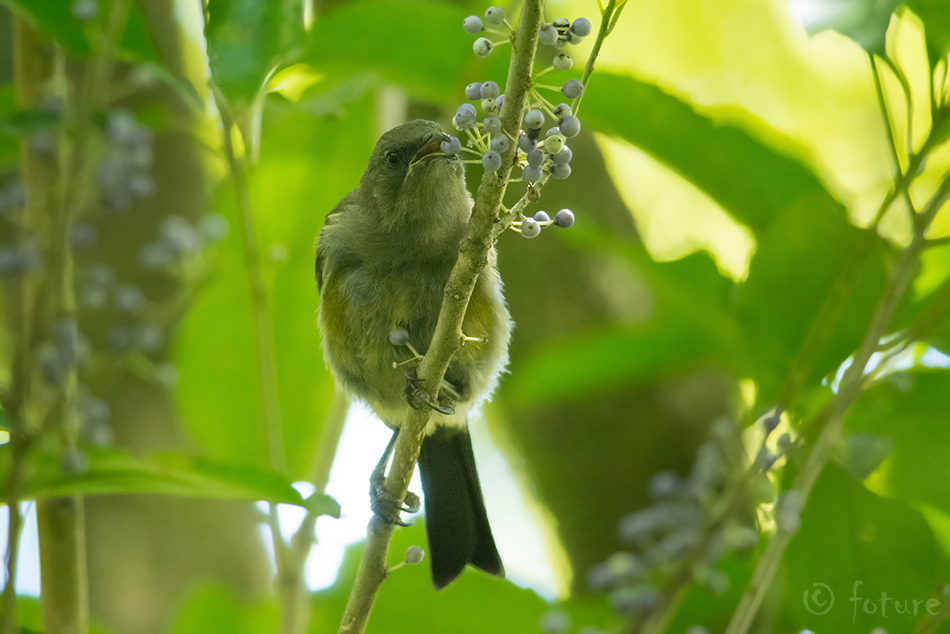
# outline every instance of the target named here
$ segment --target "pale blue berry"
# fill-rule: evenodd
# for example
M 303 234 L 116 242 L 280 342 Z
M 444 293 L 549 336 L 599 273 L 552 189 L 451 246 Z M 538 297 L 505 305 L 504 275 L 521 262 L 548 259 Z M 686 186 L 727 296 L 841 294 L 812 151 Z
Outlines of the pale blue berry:
M 98 15 L 99 9 L 98 0 L 76 0 L 72 5 L 72 14 L 75 19 L 82 22 L 94 20 Z
M 559 127 L 562 135 L 569 138 L 576 136 L 580 132 L 581 126 L 579 119 L 571 115 L 562 118 L 559 123 Z
M 485 119 L 483 123 L 485 130 L 491 135 L 496 135 L 500 132 L 502 125 L 500 118 L 496 116 L 490 116 Z
M 503 104 L 504 98 L 504 94 L 500 94 L 496 99 L 496 104 L 499 110 L 500 110 Z
M 536 237 L 540 234 L 541 228 L 537 221 L 531 217 L 523 221 L 521 227 L 522 236 L 529 239 Z
M 561 150 L 561 151 L 551 156 L 552 160 L 555 165 L 563 165 L 569 163 L 572 157 L 572 152 L 570 148 L 565 145 Z
M 518 141 L 518 146 L 521 151 L 527 153 L 534 149 L 537 144 L 535 140 L 531 138 L 524 134 L 520 134 Z
M 421 563 L 423 561 L 425 553 L 421 547 L 414 545 L 406 549 L 405 557 L 405 561 L 407 564 L 414 565 Z
M 523 170 L 523 180 L 529 183 L 534 183 L 541 179 L 542 173 L 540 167 L 535 166 L 531 165 L 527 165 Z
M 573 67 L 573 60 L 572 56 L 566 53 L 562 53 L 554 57 L 552 64 L 556 70 L 568 70 Z
M 557 135 L 561 135 L 561 132 L 558 126 L 554 126 L 554 127 L 548 129 L 546 133 L 545 134 L 545 139 Z
M 562 88 L 562 92 L 568 99 L 575 99 L 581 96 L 583 89 L 583 85 L 579 80 L 573 79 L 567 81 Z
M 538 211 L 534 216 L 534 220 L 539 223 L 548 222 L 551 220 L 548 214 L 544 211 Z
M 480 57 L 486 57 L 492 52 L 492 46 L 491 41 L 484 37 L 480 37 L 473 43 L 473 52 Z
M 574 213 L 567 209 L 562 209 L 555 215 L 554 224 L 561 228 L 568 228 L 572 226 L 574 222 Z
M 588 19 L 581 17 L 576 19 L 571 26 L 571 31 L 576 35 L 582 37 L 588 36 L 591 32 L 591 24 Z
M 527 161 L 530 166 L 536 167 L 540 167 L 544 160 L 544 153 L 540 148 L 536 148 L 527 153 Z
M 504 12 L 500 7 L 492 6 L 485 11 L 485 20 L 488 24 L 495 25 L 501 25 L 504 21 Z
M 481 97 L 481 84 L 478 82 L 474 82 L 466 86 L 465 91 L 466 98 L 473 101 L 479 100 Z
M 458 153 L 461 148 L 461 144 L 458 138 L 450 136 L 448 140 L 442 142 L 440 148 L 443 153 L 447 155 L 454 155 Z
M 467 16 L 463 21 L 463 27 L 466 32 L 470 34 L 475 34 L 482 31 L 484 28 L 481 19 L 477 16 Z
M 558 39 L 558 30 L 552 25 L 547 25 L 542 27 L 539 33 L 539 40 L 541 44 L 552 46 Z
M 495 99 L 500 95 L 500 91 L 496 82 L 492 81 L 488 81 L 481 84 L 480 94 L 483 99 Z
M 394 329 L 389 334 L 389 339 L 391 344 L 395 346 L 403 346 L 408 344 L 409 340 L 409 334 L 407 329 Z
M 501 167 L 502 161 L 501 157 L 498 152 L 490 151 L 485 153 L 482 159 L 482 163 L 485 170 L 489 172 L 495 172 Z
M 555 117 L 560 120 L 564 117 L 569 116 L 573 114 L 571 107 L 565 103 L 561 103 L 554 109 L 553 113 Z
M 510 146 L 510 142 L 508 137 L 504 135 L 499 135 L 491 141 L 490 145 L 490 149 L 500 154 L 506 152 Z
M 526 128 L 536 130 L 541 128 L 544 122 L 544 115 L 539 109 L 532 109 L 525 114 L 524 121 Z
M 557 165 L 553 165 L 551 173 L 555 179 L 562 180 L 568 178 L 570 175 L 572 170 L 570 164 L 561 164 Z

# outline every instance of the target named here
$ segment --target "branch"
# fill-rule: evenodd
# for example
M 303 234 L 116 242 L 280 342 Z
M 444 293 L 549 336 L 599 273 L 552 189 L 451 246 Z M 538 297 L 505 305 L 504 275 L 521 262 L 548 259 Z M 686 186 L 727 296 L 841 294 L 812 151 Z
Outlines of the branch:
M 886 332 L 903 296 L 916 272 L 926 230 L 938 210 L 950 195 L 950 175 L 948 175 L 920 215 L 922 222 L 917 223 L 911 244 L 903 250 L 875 312 L 869 329 L 851 364 L 845 372 L 836 395 L 832 402 L 830 415 L 793 488 L 801 494 L 801 504 L 805 503 L 814 485 L 842 434 L 845 414 L 860 393 L 865 381 L 865 368 Z M 792 537 L 792 533 L 779 526 L 767 547 L 728 627 L 724 634 L 744 634 L 748 631 Z
M 421 362 L 418 374 L 433 400 L 437 400 L 437 394 L 448 365 L 460 346 L 462 321 L 477 279 L 488 260 L 488 254 L 497 237 L 511 222 L 511 214 L 502 217 L 499 212 L 510 174 L 516 162 L 517 144 L 513 142 L 502 156 L 502 168 L 483 177 L 466 233 L 460 244 L 459 257 L 445 287 L 442 307 L 430 347 Z M 512 36 L 512 55 L 501 113 L 502 127 L 510 137 L 517 140 L 532 82 L 532 72 L 542 16 L 542 0 L 527 0 L 522 6 L 517 29 Z M 387 575 L 386 559 L 394 527 L 373 516 L 369 525 L 367 543 L 339 630 L 340 634 L 356 634 L 364 631 L 379 587 Z M 407 408 L 407 415 L 396 441 L 392 465 L 384 484 L 387 493 L 395 499 L 404 500 L 425 433 L 429 411 Z

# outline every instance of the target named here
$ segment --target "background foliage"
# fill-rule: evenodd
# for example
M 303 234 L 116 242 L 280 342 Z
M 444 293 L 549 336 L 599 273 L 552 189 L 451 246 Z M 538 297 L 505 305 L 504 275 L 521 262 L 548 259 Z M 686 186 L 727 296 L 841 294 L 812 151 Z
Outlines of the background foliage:
M 876 216 L 905 171 L 915 167 L 909 196 L 919 210 L 937 190 L 950 164 L 947 63 L 950 46 L 950 11 L 941 0 L 764 3 L 747 0 L 628 2 L 582 101 L 572 178 L 546 186 L 540 205 L 550 212 L 568 206 L 579 219 L 570 232 L 547 231 L 531 243 L 510 232 L 499 241 L 499 263 L 514 321 L 510 370 L 486 414 L 494 439 L 546 514 L 570 565 L 560 606 L 581 627 L 635 630 L 621 604 L 588 585 L 588 571 L 627 547 L 618 539 L 618 522 L 651 503 L 649 481 L 659 471 L 688 475 L 715 420 L 736 421 L 747 469 L 762 439 L 760 417 L 778 407 L 794 448 L 772 467 L 766 498 L 744 509 L 761 534 L 757 546 L 722 560 L 723 586 L 686 580 L 664 631 L 682 632 L 695 625 L 723 632 L 779 521 L 777 505 L 804 466 L 848 360 L 859 347 L 914 227 L 903 195 Z M 87 253 L 75 245 L 78 324 L 90 342 L 92 362 L 78 371 L 85 388 L 108 406 L 111 443 L 47 441 L 31 450 L 20 498 L 85 494 L 91 620 L 101 632 L 273 632 L 283 616 L 251 500 L 299 504 L 315 514 L 339 514 L 333 499 L 301 496 L 291 482 L 326 483 L 342 417 L 314 323 L 313 241 L 327 212 L 356 185 L 378 134 L 404 119 L 423 115 L 447 126 L 468 82 L 505 77 L 506 50 L 478 60 L 461 28 L 462 18 L 486 7 L 468 2 L 314 2 L 306 29 L 299 1 L 207 0 L 203 16 L 183 2 L 95 2 L 95 16 L 79 20 L 72 0 L 3 0 L 0 42 L 9 42 L 14 17 L 55 43 L 69 63 L 58 70 L 71 96 L 85 69 L 105 55 L 116 60 L 88 126 L 107 137 L 112 113 L 129 112 L 152 133 L 154 191 L 118 213 L 99 200 L 83 209 L 99 240 Z M 946 430 L 950 377 L 950 299 L 950 212 L 945 207 L 934 219 L 911 285 L 885 335 L 907 349 L 880 366 L 846 415 L 844 431 L 810 497 L 753 626 L 755 632 L 931 632 L 945 626 L 927 615 L 869 614 L 849 601 L 859 580 L 861 597 L 949 601 L 943 586 L 950 581 L 950 441 Z M 381 591 L 368 631 L 534 632 L 552 605 L 528 590 L 469 571 L 442 594 L 431 592 L 425 565 L 396 570 Z M 217 107 L 235 121 L 239 158 L 248 164 L 248 191 L 268 303 L 284 460 L 275 462 L 262 432 L 254 290 L 246 282 L 244 222 L 226 162 Z M 44 134 L 73 141 L 79 126 L 59 109 L 14 98 L 11 45 L 0 50 L 0 189 L 8 202 Z M 142 291 L 146 305 L 131 323 L 82 304 L 90 272 L 99 263 Z M 354 547 L 333 587 L 309 596 L 310 632 L 334 631 L 359 561 Z M 0 389 L 15 384 L 16 325 L 11 317 L 1 343 Z M 231 227 L 221 241 L 176 235 L 167 218 L 179 216 L 198 237 L 213 211 Z M 161 330 L 156 347 L 115 346 L 115 331 L 145 325 Z M 574 0 L 547 6 L 547 16 L 599 16 L 596 3 Z M 822 583 L 838 597 L 833 610 L 819 616 L 801 598 Z M 10 202 L 0 212 L 4 250 L 16 247 L 21 224 Z M 172 241 L 176 259 L 149 269 L 140 256 L 147 245 Z M 884 125 L 868 53 L 876 54 L 891 126 Z M 17 314 L 16 277 L 2 270 L 5 314 Z M 420 526 L 398 531 L 392 553 L 425 541 Z M 39 630 L 39 609 L 24 598 L 18 620 Z M 13 470 L 9 442 L 0 449 L 3 473 Z M 105 149 L 90 141 L 88 163 L 101 162 Z M 471 168 L 468 185 L 476 187 L 482 169 Z

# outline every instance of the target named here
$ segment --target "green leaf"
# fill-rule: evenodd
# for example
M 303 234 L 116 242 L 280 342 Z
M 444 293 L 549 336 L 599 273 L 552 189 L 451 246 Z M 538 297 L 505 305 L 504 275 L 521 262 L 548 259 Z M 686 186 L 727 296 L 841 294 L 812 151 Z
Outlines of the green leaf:
M 885 36 L 892 14 L 901 0 L 814 0 L 808 3 L 809 17 L 803 21 L 807 31 L 812 34 L 828 30 L 834 30 L 854 40 L 867 51 L 884 56 L 885 48 Z
M 925 604 L 946 581 L 950 572 L 950 564 L 920 513 L 901 502 L 877 496 L 869 491 L 837 465 L 828 465 L 816 484 L 801 517 L 801 529 L 793 538 L 784 557 L 785 584 L 773 584 L 773 592 L 786 592 L 781 608 L 783 620 L 775 631 L 798 631 L 805 628 L 820 632 L 867 632 L 884 624 L 892 632 L 910 632 L 916 623 L 926 617 Z M 913 601 L 918 600 L 917 615 L 896 613 L 893 599 L 913 608 Z M 886 592 L 889 598 L 884 617 L 881 611 L 881 596 Z M 834 594 L 835 600 L 829 609 L 829 592 Z
M 254 0 L 209 0 L 206 5 L 207 18 L 205 31 L 213 79 L 224 94 L 241 108 L 251 103 L 275 68 L 296 58 L 302 48 L 304 39 L 303 16 L 300 2 L 296 0 L 273 0 L 269 2 Z
M 933 67 L 941 59 L 946 59 L 950 49 L 950 12 L 945 0 L 904 0 L 905 4 L 923 21 L 926 39 L 930 55 L 930 62 Z
M 437 593 L 432 586 L 428 556 L 420 565 L 406 565 L 390 573 L 385 592 L 378 593 L 366 634 L 416 634 L 420 632 L 441 632 L 449 630 L 455 634 L 482 634 L 486 632 L 537 632 L 540 618 L 549 608 L 548 604 L 533 592 L 469 567 L 444 591 Z M 338 628 L 364 546 L 360 544 L 347 550 L 338 581 L 331 588 L 313 595 L 313 611 L 309 632 L 315 634 L 334 631 Z M 425 529 L 420 521 L 413 526 L 397 530 L 393 536 L 388 565 L 392 566 L 403 560 L 406 549 L 413 544 L 426 548 Z
M 33 27 L 62 46 L 67 52 L 78 57 L 90 57 L 105 36 L 105 25 L 107 17 L 101 14 L 91 21 L 83 22 L 73 17 L 72 10 L 74 0 L 0 0 L 15 14 L 26 20 Z M 142 61 L 159 62 L 159 55 L 152 41 L 144 16 L 136 3 L 129 2 L 127 16 L 118 44 L 117 56 L 127 61 Z M 109 3 L 102 3 L 100 7 L 103 12 Z
M 721 274 L 709 254 L 697 253 L 673 262 L 659 263 L 652 260 L 642 249 L 588 228 L 575 227 L 567 239 L 587 249 L 611 252 L 623 263 L 612 274 L 611 285 L 637 295 L 635 305 L 649 307 L 641 314 L 627 314 L 628 323 L 580 333 L 564 341 L 540 348 L 519 363 L 519 371 L 506 380 L 506 391 L 518 404 L 547 403 L 586 397 L 620 388 L 633 382 L 711 365 L 735 368 L 741 333 L 726 307 L 732 282 Z
M 57 455 L 45 453 L 31 454 L 23 487 L 23 498 L 40 499 L 73 495 L 77 493 L 88 495 L 143 493 L 193 497 L 255 501 L 260 500 L 302 506 L 319 513 L 339 516 L 339 507 L 330 497 L 314 495 L 306 501 L 284 476 L 252 466 L 225 463 L 178 453 L 158 453 L 147 459 L 138 459 L 116 448 L 91 447 L 82 450 L 86 467 L 75 473 L 64 472 Z M 10 464 L 10 445 L 2 445 L 0 449 L 0 464 Z
M 763 404 L 773 403 L 846 263 L 855 257 L 861 263 L 853 280 L 846 286 L 844 307 L 804 375 L 802 388 L 817 385 L 822 376 L 834 370 L 853 351 L 863 336 L 885 279 L 885 244 L 849 223 L 845 208 L 828 192 L 810 168 L 785 151 L 790 142 L 767 130 L 757 129 L 754 136 L 740 127 L 719 123 L 694 111 L 692 107 L 652 85 L 627 76 L 599 73 L 594 76 L 583 101 L 583 116 L 599 131 L 622 138 L 669 166 L 712 198 L 732 217 L 752 229 L 759 244 L 748 274 L 735 299 L 735 309 L 746 344 L 743 373 L 756 379 L 758 400 Z
M 325 366 L 315 317 L 319 299 L 313 274 L 314 242 L 326 215 L 357 183 L 376 139 L 371 124 L 371 104 L 367 98 L 351 106 L 344 120 L 323 120 L 286 109 L 278 120 L 268 120 L 262 150 L 264 158 L 255 169 L 250 185 L 257 233 L 263 254 L 275 245 L 286 248 L 286 259 L 280 263 L 266 260 L 285 453 L 291 480 L 308 480 L 313 472 L 322 424 L 334 392 L 334 383 Z M 207 456 L 223 461 L 268 466 L 259 416 L 259 392 L 250 299 L 243 254 L 241 221 L 234 207 L 232 183 L 226 182 L 219 193 L 218 210 L 230 221 L 232 229 L 220 249 L 218 272 L 184 319 L 175 342 L 175 358 L 180 374 L 177 394 L 183 420 L 192 438 Z
M 874 492 L 914 503 L 932 506 L 950 513 L 950 479 L 946 478 L 947 466 L 950 462 L 950 429 L 946 424 L 947 414 L 950 410 L 950 369 L 922 369 L 893 374 L 864 392 L 850 410 L 846 423 L 849 432 L 888 438 L 894 447 L 876 473 L 866 482 Z
M 273 632 L 279 630 L 280 610 L 276 603 L 271 599 L 255 603 L 240 602 L 228 589 L 214 586 L 198 588 L 192 591 L 185 601 L 174 621 L 170 630 L 171 634 L 204 634 L 211 631 L 224 632 L 231 634 L 256 634 L 262 632 Z

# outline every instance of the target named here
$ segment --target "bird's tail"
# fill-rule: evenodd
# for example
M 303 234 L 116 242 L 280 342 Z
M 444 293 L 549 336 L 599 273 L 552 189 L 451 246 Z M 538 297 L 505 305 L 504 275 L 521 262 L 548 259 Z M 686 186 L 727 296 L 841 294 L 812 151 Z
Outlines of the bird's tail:
M 476 468 L 470 435 L 467 428 L 438 427 L 435 432 L 424 439 L 418 461 L 424 494 L 426 527 L 433 582 L 437 590 L 442 589 L 459 575 L 467 563 L 491 574 L 504 577 L 504 568 L 496 548 L 487 516 Z

